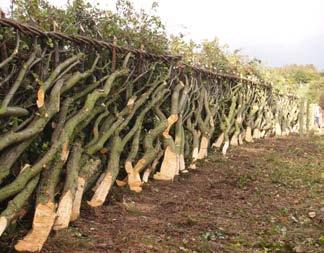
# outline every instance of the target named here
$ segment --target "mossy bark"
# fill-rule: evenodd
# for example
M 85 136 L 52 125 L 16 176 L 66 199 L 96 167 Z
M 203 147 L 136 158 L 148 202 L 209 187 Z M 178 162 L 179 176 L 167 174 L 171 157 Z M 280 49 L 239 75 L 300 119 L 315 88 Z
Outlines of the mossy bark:
M 80 167 L 80 161 L 82 152 L 81 143 L 79 142 L 75 142 L 72 151 L 72 153 L 66 167 L 66 177 L 63 191 L 62 191 L 60 200 L 59 201 L 56 215 L 57 215 L 53 229 L 58 230 L 65 228 L 67 228 L 69 224 L 72 211 L 74 196 L 75 198 L 75 193 L 77 189 L 78 178 L 78 174 Z
M 12 221 L 17 218 L 30 197 L 36 187 L 39 180 L 39 176 L 37 176 L 31 180 L 22 191 L 18 194 L 10 201 L 9 202 L 5 210 L 1 213 L 0 218 L 0 237 L 2 234 Z

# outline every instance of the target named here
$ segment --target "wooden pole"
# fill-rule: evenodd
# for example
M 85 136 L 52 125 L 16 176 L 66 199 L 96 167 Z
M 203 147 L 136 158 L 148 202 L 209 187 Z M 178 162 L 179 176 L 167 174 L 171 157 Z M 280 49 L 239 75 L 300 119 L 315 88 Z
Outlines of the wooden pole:
M 305 100 L 303 97 L 300 102 L 300 106 L 299 119 L 299 131 L 300 135 L 304 135 L 305 131 Z
M 309 99 L 307 99 L 306 104 L 306 133 L 309 133 L 310 129 L 310 125 L 311 117 L 310 113 L 311 113 L 310 107 L 310 103 Z

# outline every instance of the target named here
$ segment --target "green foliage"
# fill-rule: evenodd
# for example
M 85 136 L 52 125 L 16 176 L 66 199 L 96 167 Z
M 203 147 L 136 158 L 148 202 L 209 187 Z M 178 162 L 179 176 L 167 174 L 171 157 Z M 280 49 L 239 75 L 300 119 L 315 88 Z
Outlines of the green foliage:
M 317 70 L 314 65 L 311 64 L 307 65 L 300 65 L 292 64 L 294 65 L 289 65 L 279 68 L 275 69 L 285 77 L 290 84 L 299 83 L 299 84 L 308 83 L 313 80 L 315 80 L 319 78 L 319 74 Z
M 168 48 L 168 40 L 166 35 L 165 28 L 160 18 L 155 13 L 158 6 L 157 2 L 153 2 L 150 14 L 146 13 L 144 10 L 136 11 L 131 1 L 127 0 L 118 0 L 116 4 L 116 12 L 100 10 L 84 0 L 74 0 L 70 2 L 64 10 L 53 6 L 46 0 L 18 0 L 14 2 L 12 15 L 14 19 L 37 26 L 46 30 L 55 30 L 71 34 L 79 34 L 98 39 L 112 41 L 116 37 L 118 45 L 127 45 L 131 47 L 140 48 L 156 53 L 165 53 Z
M 313 80 L 308 83 L 306 87 L 306 90 L 305 95 L 310 99 L 315 102 L 320 104 L 321 103 L 320 96 L 322 94 L 324 94 L 324 78 L 322 77 L 318 78 L 320 79 Z
M 210 41 L 205 40 L 198 44 L 191 40 L 187 41 L 182 34 L 172 35 L 168 38 L 165 27 L 161 19 L 157 14 L 158 2 L 153 1 L 149 14 L 143 10 L 136 10 L 131 0 L 118 0 L 115 7 L 115 11 L 99 9 L 84 0 L 77 0 L 69 1 L 65 9 L 61 9 L 53 6 L 46 0 L 15 0 L 13 6 L 12 18 L 37 26 L 46 30 L 55 30 L 71 34 L 79 34 L 102 40 L 113 41 L 120 45 L 143 49 L 158 54 L 166 54 L 170 52 L 175 55 L 181 55 L 184 62 L 190 64 L 213 71 L 240 75 L 255 81 L 260 81 L 275 85 L 274 87 L 282 92 L 306 96 L 314 102 L 318 103 L 320 93 L 324 91 L 324 72 L 319 73 L 313 65 L 289 65 L 278 68 L 269 68 L 263 65 L 259 59 L 253 59 L 241 54 L 240 49 L 230 53 L 227 45 L 221 45 L 217 37 Z
M 319 241 L 318 239 L 319 243 L 319 244 L 323 246 L 324 244 L 324 236 L 322 236 L 324 235 L 320 236 Z
M 217 37 L 210 41 L 204 40 L 199 44 L 191 40 L 187 42 L 182 34 L 176 36 L 171 36 L 170 43 L 170 49 L 173 54 L 182 56 L 184 62 L 206 69 L 213 71 L 226 73 L 230 73 L 239 75 L 243 75 L 252 79 L 261 80 L 265 80 L 260 72 L 261 65 L 262 66 L 260 61 L 255 59 L 251 60 L 246 56 L 240 54 L 240 50 L 235 50 L 232 54 L 228 50 L 228 45 L 221 45 Z
M 170 47 L 171 53 L 176 55 L 180 55 L 183 57 L 183 61 L 188 64 L 191 64 L 196 62 L 195 53 L 195 51 L 198 46 L 193 40 L 191 40 L 188 42 L 185 41 L 183 35 L 181 34 L 177 36 L 173 35 L 171 35 L 170 43 Z
M 229 68 L 229 63 L 226 56 L 225 52 L 226 46 L 221 46 L 218 39 L 216 38 L 211 41 L 205 40 L 201 43 L 201 49 L 197 55 L 197 62 L 198 62 L 204 67 L 208 69 L 214 69 L 220 71 L 220 72 L 225 71 Z
M 274 74 L 281 78 L 281 81 L 275 83 L 279 83 L 278 88 L 281 90 L 292 93 L 296 93 L 301 96 L 305 96 L 313 102 L 318 103 L 319 101 L 319 97 L 320 93 L 324 91 L 324 79 L 322 74 L 316 69 L 314 65 L 308 64 L 310 65 L 300 65 L 292 64 L 294 65 L 289 65 L 278 68 L 273 69 Z

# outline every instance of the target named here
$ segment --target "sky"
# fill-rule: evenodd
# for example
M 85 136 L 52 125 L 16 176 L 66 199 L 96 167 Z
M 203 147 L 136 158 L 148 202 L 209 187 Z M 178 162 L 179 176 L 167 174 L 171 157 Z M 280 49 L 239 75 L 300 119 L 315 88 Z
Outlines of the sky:
M 157 13 L 165 24 L 169 34 L 176 34 L 180 32 L 186 35 L 186 39 L 192 39 L 197 42 L 206 39 L 220 38 L 221 43 L 229 45 L 230 50 L 241 49 L 244 54 L 257 58 L 269 66 L 280 66 L 288 64 L 313 64 L 320 69 L 324 69 L 324 0 L 198 0 L 160 0 Z M 101 9 L 113 9 L 115 0 L 91 0 L 92 5 L 98 3 Z M 149 11 L 153 0 L 133 0 L 136 7 L 145 9 Z M 0 0 L 0 7 L 6 10 L 10 5 L 10 0 Z M 53 5 L 63 6 L 68 0 L 49 0 Z

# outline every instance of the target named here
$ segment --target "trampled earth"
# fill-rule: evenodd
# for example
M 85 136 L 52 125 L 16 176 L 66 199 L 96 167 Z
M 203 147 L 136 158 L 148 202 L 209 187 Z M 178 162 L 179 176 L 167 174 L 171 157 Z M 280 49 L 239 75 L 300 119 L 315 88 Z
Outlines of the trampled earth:
M 210 153 L 207 159 L 200 163 L 196 170 L 176 178 L 174 182 L 149 181 L 140 194 L 131 192 L 126 188 L 115 189 L 103 207 L 90 208 L 84 203 L 81 212 L 81 217 L 66 230 L 52 233 L 42 252 L 169 252 L 296 252 L 319 253 L 324 251 L 324 137 L 304 137 L 291 136 L 257 141 L 253 143 L 230 149 L 226 159 L 218 152 Z M 18 229 L 19 234 L 2 237 L 0 243 L 1 252 L 11 252 L 10 249 L 26 230 Z M 13 237 L 13 242 L 9 241 Z

